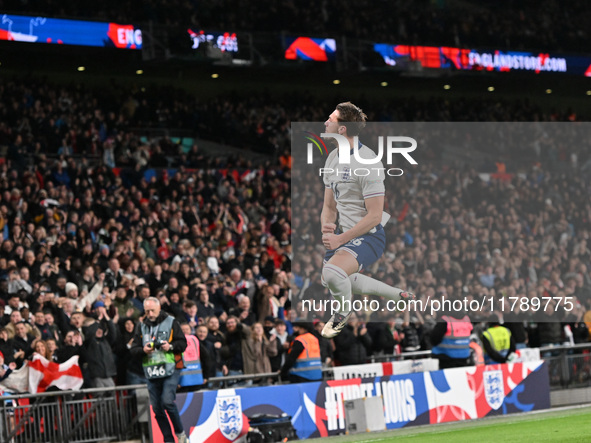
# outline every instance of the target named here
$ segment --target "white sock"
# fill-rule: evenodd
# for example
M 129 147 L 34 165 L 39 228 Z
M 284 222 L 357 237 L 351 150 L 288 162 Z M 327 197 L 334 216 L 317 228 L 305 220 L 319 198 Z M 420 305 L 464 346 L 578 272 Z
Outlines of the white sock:
M 325 264 L 322 273 L 322 278 L 329 289 L 333 298 L 339 302 L 339 308 L 338 312 L 342 315 L 348 314 L 351 310 L 351 304 L 352 292 L 351 281 L 346 272 L 339 267 L 331 264 Z
M 390 286 L 380 281 L 358 273 L 354 273 L 348 277 L 351 281 L 352 293 L 360 295 L 369 295 L 382 296 L 397 301 L 401 299 L 400 295 L 404 290 Z

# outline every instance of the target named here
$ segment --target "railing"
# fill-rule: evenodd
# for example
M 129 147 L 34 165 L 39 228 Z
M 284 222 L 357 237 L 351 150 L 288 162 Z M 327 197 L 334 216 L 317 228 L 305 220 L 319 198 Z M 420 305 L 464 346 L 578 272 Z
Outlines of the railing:
M 140 437 L 145 440 L 149 412 L 149 401 L 146 385 L 123 386 L 125 387 L 88 389 L 77 391 L 62 391 L 0 397 L 0 441 L 13 443 L 58 442 L 69 443 L 105 441 L 121 441 Z
M 591 343 L 584 343 L 573 345 L 563 345 L 540 347 L 540 355 L 542 359 L 548 362 L 550 385 L 551 390 L 582 387 L 591 387 Z M 413 358 L 423 358 L 431 356 L 431 351 L 419 351 L 404 353 L 371 357 L 371 362 L 382 362 Z
M 419 351 L 405 352 L 394 354 L 388 354 L 372 356 L 368 359 L 371 363 L 384 362 L 398 361 L 411 359 L 418 358 L 427 358 L 431 356 L 431 350 L 427 350 L 425 351 Z
M 569 346 L 560 346 L 544 347 L 540 348 L 540 354 L 543 359 L 548 362 L 548 368 L 551 390 L 580 388 L 583 387 L 591 387 L 591 343 L 586 343 Z
M 549 368 L 550 386 L 552 390 L 591 386 L 591 343 L 587 344 L 565 345 L 539 347 L 541 358 L 548 362 Z M 280 383 L 284 382 L 278 373 L 263 373 L 265 374 L 241 375 L 210 378 L 210 388 L 225 388 L 231 386 L 269 385 L 273 381 Z M 387 362 L 431 357 L 431 350 L 426 351 L 417 351 L 394 354 L 371 356 L 368 363 Z M 332 368 L 323 368 L 323 379 L 331 379 L 333 372 Z

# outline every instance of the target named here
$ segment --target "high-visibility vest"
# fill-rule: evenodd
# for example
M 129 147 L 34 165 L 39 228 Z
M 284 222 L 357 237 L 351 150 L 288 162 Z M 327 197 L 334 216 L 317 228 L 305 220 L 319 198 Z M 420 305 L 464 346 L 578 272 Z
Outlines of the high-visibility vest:
M 321 357 L 319 343 L 317 338 L 312 333 L 306 333 L 298 336 L 295 340 L 299 341 L 304 346 L 304 350 L 301 352 L 289 373 L 303 378 L 309 380 L 322 380 Z
M 198 339 L 193 335 L 185 335 L 187 342 L 187 347 L 183 354 L 183 360 L 185 368 L 181 370 L 179 382 L 179 386 L 191 386 L 202 385 L 204 382 L 201 363 L 200 360 L 200 345 Z
M 451 358 L 458 359 L 466 359 L 470 357 L 470 337 L 473 328 L 468 316 L 465 316 L 461 319 L 457 319 L 448 316 L 444 316 L 441 318 L 447 322 L 447 329 L 445 334 L 441 343 L 434 347 L 431 352 L 435 355 L 445 355 Z
M 511 332 L 507 328 L 503 326 L 498 325 L 489 328 L 483 333 L 483 337 L 487 338 L 490 345 L 494 350 L 504 357 L 508 355 L 511 344 Z M 485 350 L 485 363 L 488 364 L 495 363 L 499 363 L 491 359 L 488 355 Z
M 169 342 L 172 334 L 173 317 L 169 316 L 156 327 L 148 327 L 145 323 L 141 323 L 140 328 L 142 336 L 142 346 L 150 343 L 155 347 L 155 351 L 148 355 L 144 355 L 142 364 L 145 376 L 149 379 L 162 378 L 170 376 L 174 373 L 176 366 L 175 357 L 173 351 L 163 351 L 160 347 L 161 343 L 166 341 Z

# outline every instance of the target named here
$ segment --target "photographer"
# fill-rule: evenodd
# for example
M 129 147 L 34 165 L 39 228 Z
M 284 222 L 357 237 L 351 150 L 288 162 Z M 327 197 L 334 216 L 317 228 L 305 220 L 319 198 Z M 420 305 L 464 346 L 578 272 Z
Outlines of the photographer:
M 174 438 L 169 423 L 169 417 L 172 424 L 179 443 L 186 443 L 187 440 L 175 401 L 176 397 L 176 391 L 180 376 L 180 371 L 183 367 L 182 354 L 187 346 L 187 342 L 179 324 L 174 318 L 161 311 L 160 301 L 154 297 L 148 297 L 144 302 L 144 309 L 146 317 L 136 330 L 130 351 L 133 358 L 142 358 L 145 376 L 148 380 L 148 388 L 151 404 L 158 424 L 166 442 L 173 442 Z

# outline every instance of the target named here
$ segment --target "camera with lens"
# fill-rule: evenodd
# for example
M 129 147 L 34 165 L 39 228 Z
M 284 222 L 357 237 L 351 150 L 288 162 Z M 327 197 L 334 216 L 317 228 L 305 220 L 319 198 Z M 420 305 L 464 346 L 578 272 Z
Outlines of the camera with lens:
M 157 350 L 161 349 L 162 344 L 166 341 L 162 341 L 158 342 L 159 341 L 155 341 L 147 344 L 149 348 Z

